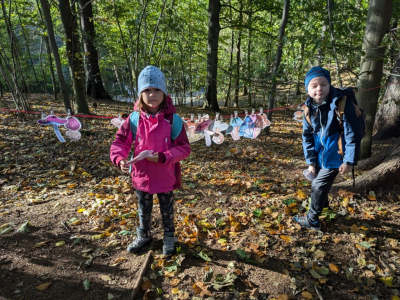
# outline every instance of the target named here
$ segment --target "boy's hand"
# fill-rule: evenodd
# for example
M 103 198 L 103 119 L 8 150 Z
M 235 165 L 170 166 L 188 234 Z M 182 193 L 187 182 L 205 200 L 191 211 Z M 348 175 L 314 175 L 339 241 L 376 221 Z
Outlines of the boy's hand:
M 353 167 L 353 166 L 348 165 L 345 163 L 344 163 L 340 166 L 339 171 L 342 175 L 343 175 L 352 171 Z
M 159 152 L 157 152 L 153 153 L 151 156 L 147 156 L 146 159 L 150 161 L 155 162 L 157 163 L 159 158 L 158 153 Z
M 127 161 L 128 160 L 124 159 L 119 162 L 119 166 L 122 171 L 126 173 L 129 173 L 129 166 L 125 166 L 125 165 Z
M 314 175 L 315 178 L 316 175 L 316 170 L 315 166 L 311 165 L 309 165 L 308 170 L 308 171 Z

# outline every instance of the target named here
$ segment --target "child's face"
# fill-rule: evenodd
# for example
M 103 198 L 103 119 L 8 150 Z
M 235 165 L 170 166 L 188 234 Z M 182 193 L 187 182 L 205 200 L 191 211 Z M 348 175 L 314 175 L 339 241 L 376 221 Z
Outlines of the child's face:
M 316 77 L 312 79 L 309 83 L 308 88 L 308 95 L 312 98 L 314 99 L 315 103 L 320 104 L 324 102 L 327 98 L 329 94 L 330 86 L 329 82 L 328 81 L 325 77 L 321 76 L 320 77 Z
M 149 87 L 151 88 L 144 89 L 141 94 L 142 94 L 142 98 L 148 112 L 154 114 L 158 112 L 159 111 L 159 107 L 162 102 L 164 98 L 164 93 L 159 89 Z

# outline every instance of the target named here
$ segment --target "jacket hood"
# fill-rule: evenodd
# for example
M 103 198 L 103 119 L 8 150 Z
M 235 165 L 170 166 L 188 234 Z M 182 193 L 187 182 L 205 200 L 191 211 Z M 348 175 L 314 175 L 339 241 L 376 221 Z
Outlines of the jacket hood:
M 164 106 L 161 112 L 162 112 L 166 115 L 171 115 L 174 113 L 176 113 L 176 108 L 173 104 L 172 100 L 169 94 L 168 94 L 166 98 Z M 139 111 L 139 97 L 135 103 L 134 108 L 135 111 Z

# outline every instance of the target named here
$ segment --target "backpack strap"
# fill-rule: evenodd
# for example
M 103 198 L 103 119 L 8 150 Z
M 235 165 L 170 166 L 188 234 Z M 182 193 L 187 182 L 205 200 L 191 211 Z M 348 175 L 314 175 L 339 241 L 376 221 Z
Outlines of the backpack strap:
M 133 111 L 130 116 L 129 124 L 130 126 L 131 131 L 133 136 L 133 140 L 135 140 L 139 117 L 139 112 L 137 111 Z
M 177 114 L 174 113 L 173 116 L 171 134 L 171 140 L 175 140 L 178 137 L 182 130 L 183 125 L 183 121 L 181 117 Z
M 337 109 L 335 110 L 338 120 L 339 125 L 342 130 L 342 131 L 339 136 L 338 142 L 338 146 L 339 150 L 338 153 L 342 156 L 344 156 L 343 147 L 342 137 L 344 128 L 343 125 L 343 119 L 345 108 L 347 96 L 346 95 L 341 98 L 338 101 Z
M 180 116 L 174 113 L 171 127 L 171 140 L 175 140 L 179 135 L 181 132 L 183 124 L 183 121 Z M 135 111 L 131 113 L 129 122 L 131 131 L 133 136 L 133 140 L 135 140 L 136 136 L 137 127 L 138 127 L 139 116 L 139 112 Z
M 308 124 L 312 127 L 311 119 L 309 111 L 309 108 L 306 106 L 304 109 L 304 116 Z

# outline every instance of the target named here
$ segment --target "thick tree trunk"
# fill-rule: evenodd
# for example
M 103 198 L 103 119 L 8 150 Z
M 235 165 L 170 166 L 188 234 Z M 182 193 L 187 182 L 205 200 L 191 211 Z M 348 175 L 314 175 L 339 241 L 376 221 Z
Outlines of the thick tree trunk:
M 50 47 L 53 54 L 57 75 L 65 108 L 71 110 L 71 105 L 67 91 L 64 75 L 63 75 L 61 62 L 55 38 L 54 29 L 53 23 L 51 17 L 49 5 L 47 0 L 40 0 L 41 5 L 43 13 L 44 20 L 46 25 L 47 32 L 50 43 Z
M 357 84 L 358 90 L 357 99 L 360 106 L 365 112 L 367 117 L 367 129 L 361 144 L 360 159 L 371 157 L 372 133 L 378 101 L 380 89 L 375 87 L 380 86 L 382 75 L 384 55 L 386 47 L 381 46 L 382 39 L 388 31 L 390 27 L 390 17 L 394 0 L 370 0 L 362 49 L 365 55 L 362 59 L 360 69 L 360 75 Z
M 208 32 L 208 38 L 207 61 L 206 96 L 205 106 L 210 107 L 215 111 L 219 111 L 219 107 L 217 97 L 217 83 L 218 61 L 218 42 L 220 29 L 219 16 L 221 8 L 221 4 L 220 0 L 209 0 L 208 15 L 209 13 Z
M 234 103 L 234 107 L 239 107 L 239 94 L 240 76 L 240 65 L 241 61 L 240 58 L 241 50 L 240 52 L 241 46 L 241 36 L 242 32 L 243 31 L 239 30 L 237 45 L 236 62 L 236 73 L 235 92 Z
M 106 91 L 104 87 L 102 78 L 100 72 L 98 54 L 94 41 L 96 35 L 95 30 L 93 18 L 93 12 L 92 5 L 91 1 L 85 0 L 79 0 L 79 6 L 81 10 L 81 26 L 83 33 L 83 37 L 84 51 L 87 56 L 86 65 L 87 77 L 86 92 L 91 98 L 96 99 L 112 99 Z
M 375 117 L 374 130 L 375 134 L 373 136 L 373 140 L 381 140 L 386 139 L 392 137 L 400 137 L 400 101 L 399 103 L 400 95 L 400 52 L 397 59 L 397 60 L 392 70 L 392 75 L 390 75 L 387 88 L 384 96 L 380 105 L 377 113 Z
M 70 6 L 70 0 L 59 0 L 59 7 L 66 40 L 65 42 L 70 71 L 73 83 L 73 89 L 77 113 L 89 114 L 89 109 L 86 98 L 84 79 L 84 70 L 82 62 L 82 54 L 80 50 L 78 37 L 76 35 L 77 25 L 77 21 L 75 13 L 74 4 Z
M 360 192 L 373 189 L 377 187 L 388 187 L 394 184 L 399 184 L 400 180 L 400 138 L 397 138 L 393 143 L 393 145 L 390 150 L 383 155 L 378 155 L 377 158 L 373 157 L 360 162 L 360 167 L 356 166 L 356 170 L 361 169 L 366 166 L 371 167 L 378 163 L 379 164 L 360 176 L 357 176 L 355 180 L 355 189 Z M 344 182 L 338 183 L 333 186 L 333 190 L 344 189 L 352 189 L 353 180 L 349 180 Z
M 283 39 L 285 32 L 285 30 L 289 15 L 290 0 L 285 0 L 283 9 L 282 16 L 281 24 L 278 37 L 278 42 L 275 59 L 271 76 L 272 78 L 272 86 L 268 101 L 268 111 L 267 116 L 269 120 L 272 120 L 272 111 L 274 108 L 275 99 L 275 95 L 277 84 L 276 78 L 280 64 L 281 59 L 283 50 Z M 270 127 L 265 127 L 265 134 L 269 134 Z

